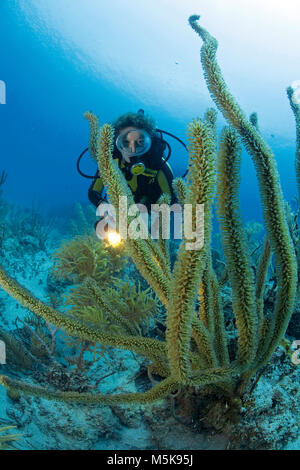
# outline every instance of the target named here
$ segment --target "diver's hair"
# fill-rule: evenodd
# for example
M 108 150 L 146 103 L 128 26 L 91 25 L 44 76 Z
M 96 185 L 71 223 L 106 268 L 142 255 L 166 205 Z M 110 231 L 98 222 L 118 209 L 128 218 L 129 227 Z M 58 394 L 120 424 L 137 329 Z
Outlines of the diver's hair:
M 119 134 L 120 130 L 131 126 L 143 129 L 151 135 L 155 134 L 155 122 L 153 118 L 148 115 L 146 115 L 139 113 L 135 113 L 129 112 L 122 115 L 117 118 L 112 124 L 115 130 L 115 135 L 117 136 Z

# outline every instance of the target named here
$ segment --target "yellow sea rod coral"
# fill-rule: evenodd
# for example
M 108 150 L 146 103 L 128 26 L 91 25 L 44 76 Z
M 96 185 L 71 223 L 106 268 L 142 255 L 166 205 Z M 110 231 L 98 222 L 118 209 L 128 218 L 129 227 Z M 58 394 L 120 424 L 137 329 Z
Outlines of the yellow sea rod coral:
M 191 369 L 189 354 L 193 322 L 199 321 L 195 317 L 195 302 L 205 262 L 205 244 L 201 250 L 186 250 L 187 239 L 181 243 L 174 269 L 174 275 L 171 284 L 171 295 L 172 301 L 169 305 L 167 319 L 167 334 L 168 354 L 171 371 L 182 383 L 190 381 Z M 185 203 L 195 205 L 204 204 L 205 219 L 204 224 L 204 239 L 210 236 L 211 222 L 211 205 L 214 193 L 214 183 L 215 175 L 214 166 L 215 156 L 213 142 L 213 136 L 209 125 L 204 121 L 199 120 L 191 123 L 188 130 L 190 145 L 189 178 Z M 200 324 L 199 329 L 199 335 L 207 336 L 206 328 Z M 213 355 L 212 347 L 206 354 Z M 184 289 L 178 289 L 180 285 Z
M 258 352 L 258 367 L 267 361 L 272 354 L 285 333 L 290 318 L 293 311 L 296 292 L 297 269 L 294 249 L 290 237 L 285 215 L 282 193 L 276 163 L 272 152 L 259 133 L 256 127 L 249 121 L 233 96 L 229 92 L 216 59 L 217 41 L 197 22 L 200 17 L 196 14 L 189 18 L 190 25 L 203 40 L 203 45 L 201 49 L 201 60 L 207 85 L 213 99 L 225 118 L 238 132 L 247 150 L 252 157 L 255 166 L 261 197 L 264 218 L 268 239 L 276 260 L 276 271 L 278 282 L 278 289 L 274 314 L 269 324 L 268 331 L 272 330 L 271 334 L 266 337 L 264 342 L 266 347 L 262 354 Z M 261 325 L 261 334 L 265 335 L 265 328 Z
M 300 103 L 295 96 L 295 93 L 292 87 L 287 87 L 287 93 L 291 108 L 294 114 L 296 126 L 296 145 L 295 164 L 296 178 L 297 182 L 298 196 L 298 205 L 299 207 L 300 201 L 300 142 Z M 297 291 L 298 297 L 300 293 L 300 239 L 298 236 L 298 241 L 296 249 L 297 251 L 298 273 L 298 280 Z M 299 210 L 298 206 L 298 219 L 299 219 Z
M 238 201 L 238 192 L 240 168 L 240 156 L 241 150 L 238 142 L 236 133 L 230 128 L 225 128 L 222 133 L 218 159 L 218 213 L 225 257 L 228 273 L 232 288 L 232 299 L 233 309 L 239 333 L 238 343 L 239 347 L 238 352 L 238 360 L 243 364 L 251 364 L 257 352 L 257 338 L 258 322 L 256 309 L 254 283 L 254 278 L 244 232 L 240 217 L 240 211 Z
M 7 450 L 13 448 L 14 448 L 13 442 L 19 440 L 22 436 L 22 434 L 1 434 L 3 433 L 7 433 L 7 431 L 11 432 L 10 431 L 17 428 L 16 426 L 10 425 L 8 426 L 0 427 L 0 450 Z

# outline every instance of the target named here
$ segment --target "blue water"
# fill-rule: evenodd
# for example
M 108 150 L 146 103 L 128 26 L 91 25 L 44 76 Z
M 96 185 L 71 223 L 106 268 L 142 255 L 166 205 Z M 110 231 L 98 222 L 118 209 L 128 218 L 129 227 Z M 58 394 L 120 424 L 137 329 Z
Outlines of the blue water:
M 88 126 L 83 117 L 84 110 L 90 109 L 99 115 L 101 122 L 108 122 L 127 110 L 136 111 L 141 107 L 156 118 L 157 126 L 175 134 L 186 141 L 185 131 L 188 121 L 201 114 L 212 104 L 205 86 L 199 60 L 200 40 L 187 25 L 187 16 L 181 16 L 181 11 L 171 13 L 170 25 L 164 24 L 168 2 L 162 2 L 161 7 L 152 8 L 152 18 L 149 5 L 143 14 L 143 8 L 136 2 L 125 6 L 123 2 L 90 2 L 87 10 L 80 1 L 38 1 L 27 2 L 2 1 L 0 6 L 1 20 L 0 42 L 1 48 L 0 79 L 7 83 L 7 104 L 0 107 L 1 150 L 1 166 L 8 174 L 5 194 L 13 202 L 29 206 L 34 199 L 43 207 L 62 212 L 75 201 L 87 202 L 88 180 L 82 179 L 76 172 L 76 158 L 88 143 Z M 290 200 L 296 193 L 293 162 L 294 156 L 293 118 L 288 107 L 284 88 L 298 78 L 294 62 L 299 52 L 294 56 L 285 54 L 285 63 L 278 64 L 278 82 L 273 83 L 268 75 L 277 76 L 269 70 L 266 60 L 273 68 L 278 49 L 271 58 L 268 51 L 271 46 L 265 36 L 265 55 L 254 52 L 253 38 L 244 38 L 244 42 L 251 52 L 249 57 L 245 54 L 243 63 L 235 61 L 240 60 L 238 46 L 235 51 L 237 57 L 228 68 L 231 54 L 222 41 L 223 37 L 231 44 L 230 29 L 220 23 L 220 17 L 225 9 L 216 1 L 216 24 L 213 31 L 220 41 L 219 60 L 226 65 L 224 72 L 229 83 L 238 93 L 237 97 L 248 113 L 258 110 L 266 120 L 260 122 L 263 134 L 275 152 L 286 198 Z M 249 158 L 246 154 L 243 159 L 241 197 L 244 219 L 261 218 L 254 170 Z M 187 156 L 183 149 L 172 141 L 173 151 L 171 163 L 176 177 L 186 170 Z M 147 35 L 156 28 L 160 28 L 164 43 L 161 54 L 156 33 L 150 50 Z M 248 83 L 244 83 L 243 70 L 254 62 L 257 56 L 257 69 L 253 69 Z M 212 10 L 202 4 L 200 10 L 207 10 L 207 27 L 214 24 Z M 263 60 L 266 65 L 266 83 L 255 82 L 264 74 L 259 65 Z M 86 158 L 83 168 L 89 173 L 95 170 L 95 165 Z M 96 54 L 92 57 L 87 49 L 94 37 Z M 145 33 L 140 42 L 145 44 L 145 49 L 134 41 L 140 36 L 144 27 Z M 185 9 L 190 12 L 195 8 L 196 2 L 187 2 Z M 180 41 L 180 31 L 176 31 L 175 40 L 173 27 L 182 27 L 183 45 Z M 123 80 L 122 70 L 130 71 L 130 81 Z M 79 36 L 71 39 L 70 30 Z M 290 46 L 295 42 L 291 31 Z M 219 115 L 219 128 L 224 122 Z M 97 12 L 99 19 L 98 24 L 94 16 Z M 240 80 L 237 74 L 239 69 L 242 76 Z M 128 19 L 121 23 L 122 16 Z M 177 24 L 172 27 L 174 18 Z

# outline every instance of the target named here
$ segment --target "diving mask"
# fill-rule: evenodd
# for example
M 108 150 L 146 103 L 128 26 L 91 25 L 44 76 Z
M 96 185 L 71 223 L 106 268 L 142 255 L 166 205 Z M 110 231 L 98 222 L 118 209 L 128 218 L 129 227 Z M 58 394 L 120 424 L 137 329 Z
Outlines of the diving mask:
M 135 157 L 139 158 L 144 155 L 150 149 L 152 141 L 150 136 L 145 130 L 132 128 L 128 130 L 123 131 L 118 137 L 116 141 L 116 145 L 118 149 L 123 155 L 125 154 L 128 158 Z

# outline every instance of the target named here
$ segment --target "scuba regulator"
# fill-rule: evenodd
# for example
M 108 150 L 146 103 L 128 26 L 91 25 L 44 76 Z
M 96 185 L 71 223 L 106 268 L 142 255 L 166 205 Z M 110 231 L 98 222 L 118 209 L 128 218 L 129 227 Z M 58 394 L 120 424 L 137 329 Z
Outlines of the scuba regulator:
M 131 174 L 136 175 L 142 175 L 146 169 L 146 165 L 147 153 L 150 149 L 152 144 L 151 136 L 143 129 L 131 127 L 122 131 L 116 140 L 116 147 L 121 153 L 125 162 L 126 167 L 130 170 Z M 175 139 L 184 146 L 187 151 L 185 143 L 180 139 L 174 135 L 166 131 L 160 129 L 156 129 L 156 132 L 160 134 L 160 138 L 163 143 L 168 149 L 168 153 L 166 157 L 162 156 L 162 165 L 157 169 L 157 173 L 169 159 L 171 155 L 171 148 L 168 142 L 163 139 L 162 134 L 165 134 Z M 86 178 L 94 179 L 97 177 L 84 174 L 80 168 L 80 162 L 83 156 L 88 151 L 87 147 L 80 155 L 77 160 L 77 170 L 80 175 Z M 137 113 L 144 114 L 144 112 L 141 108 Z M 182 177 L 185 177 L 188 172 L 187 169 Z

